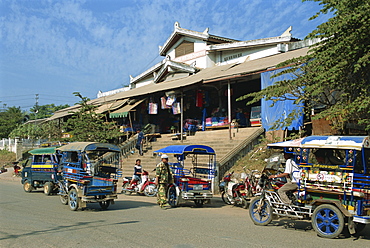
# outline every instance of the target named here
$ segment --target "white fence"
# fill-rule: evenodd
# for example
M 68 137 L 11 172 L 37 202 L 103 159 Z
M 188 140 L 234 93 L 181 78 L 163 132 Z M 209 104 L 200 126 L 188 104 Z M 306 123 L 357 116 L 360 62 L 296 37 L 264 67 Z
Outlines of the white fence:
M 34 148 L 41 146 L 39 145 L 43 143 L 47 140 L 38 140 L 22 139 L 14 138 L 16 139 L 7 138 L 9 139 L 4 139 L 0 140 L 0 150 L 7 150 L 16 153 L 17 157 L 17 159 L 21 157 L 23 151 Z

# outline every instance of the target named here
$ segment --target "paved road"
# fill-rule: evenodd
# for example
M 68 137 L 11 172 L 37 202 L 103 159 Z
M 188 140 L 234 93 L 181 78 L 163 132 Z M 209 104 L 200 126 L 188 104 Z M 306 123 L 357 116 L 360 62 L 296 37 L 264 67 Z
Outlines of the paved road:
M 155 198 L 120 195 L 115 204 L 105 211 L 101 211 L 98 204 L 88 204 L 87 210 L 74 212 L 69 210 L 68 206 L 62 205 L 58 196 L 45 196 L 42 192 L 24 193 L 19 180 L 12 181 L 0 179 L 0 247 L 163 247 L 174 247 L 178 248 L 197 247 L 321 247 L 370 247 L 370 226 L 365 229 L 362 236 L 358 239 L 351 237 L 331 240 L 319 238 L 311 228 L 309 222 L 284 220 L 274 221 L 272 225 L 263 227 L 253 225 L 246 210 L 237 207 L 225 206 L 219 198 L 215 198 L 212 203 L 201 208 L 194 208 L 192 203 L 178 208 L 165 210 L 160 209 L 155 203 Z

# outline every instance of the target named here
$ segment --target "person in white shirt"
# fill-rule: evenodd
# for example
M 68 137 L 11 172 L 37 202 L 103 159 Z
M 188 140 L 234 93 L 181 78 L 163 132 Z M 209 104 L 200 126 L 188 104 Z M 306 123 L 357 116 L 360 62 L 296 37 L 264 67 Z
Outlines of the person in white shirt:
M 278 193 L 282 201 L 286 204 L 290 204 L 292 203 L 290 199 L 288 197 L 286 193 L 289 191 L 294 191 L 298 189 L 298 179 L 297 175 L 296 177 L 297 171 L 299 175 L 299 168 L 295 162 L 292 158 L 294 154 L 288 153 L 284 153 L 284 157 L 286 160 L 285 172 L 277 175 L 273 175 L 269 176 L 270 180 L 272 178 L 284 177 L 288 178 L 288 182 L 284 185 L 278 190 Z M 289 181 L 290 178 L 290 183 Z

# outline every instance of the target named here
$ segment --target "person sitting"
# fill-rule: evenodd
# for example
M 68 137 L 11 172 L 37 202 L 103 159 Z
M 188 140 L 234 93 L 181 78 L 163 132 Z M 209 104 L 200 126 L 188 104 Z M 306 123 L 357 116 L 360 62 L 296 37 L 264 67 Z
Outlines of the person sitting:
M 316 159 L 319 164 L 328 165 L 343 165 L 344 163 L 343 161 L 333 155 L 333 150 L 329 149 L 318 149 L 314 154 Z
M 130 187 L 132 190 L 132 184 L 135 182 L 133 181 L 137 181 L 138 183 L 138 185 L 141 181 L 142 170 L 141 161 L 142 160 L 138 159 L 137 158 L 136 163 L 134 167 L 134 173 L 130 183 L 129 189 Z
M 289 181 L 281 187 L 278 191 L 278 193 L 283 203 L 287 204 L 291 204 L 292 203 L 290 199 L 288 197 L 286 193 L 289 191 L 294 191 L 298 189 L 298 178 L 293 175 L 295 172 L 299 171 L 299 167 L 292 158 L 294 154 L 288 153 L 284 153 L 284 157 L 286 160 L 286 164 L 285 168 L 284 173 L 279 174 L 277 175 L 273 175 L 269 176 L 269 179 L 282 177 L 286 177 L 288 180 L 290 177 L 290 183 Z

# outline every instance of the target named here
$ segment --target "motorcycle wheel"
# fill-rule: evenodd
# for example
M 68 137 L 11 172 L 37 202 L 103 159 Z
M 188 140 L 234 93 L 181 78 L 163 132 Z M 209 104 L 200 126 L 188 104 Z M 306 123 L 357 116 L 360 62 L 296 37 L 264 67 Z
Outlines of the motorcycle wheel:
M 122 193 L 126 195 L 131 195 L 132 192 L 127 190 L 128 186 L 129 188 L 129 183 L 125 183 L 122 187 Z
M 343 215 L 340 210 L 336 207 L 332 205 L 328 204 L 324 204 L 315 208 L 315 209 L 312 215 L 312 224 L 313 228 L 317 233 L 320 237 L 327 238 L 335 238 L 340 235 L 343 230 L 344 226 L 344 220 Z
M 249 205 L 250 205 L 250 201 L 247 201 L 244 197 L 242 200 L 242 206 L 244 209 L 248 209 Z
M 268 225 L 272 220 L 272 208 L 266 199 L 262 199 L 261 207 L 259 207 L 261 199 L 262 198 L 253 198 L 250 204 L 249 210 L 249 214 L 252 220 L 255 225 L 264 226 Z
M 144 194 L 149 197 L 153 197 L 156 196 L 156 186 L 154 184 L 150 184 L 146 186 L 144 190 Z
M 226 192 L 222 192 L 221 196 L 224 203 L 228 205 L 231 205 L 232 204 L 230 200 L 229 199 L 228 194 L 227 196 Z
M 68 203 L 68 196 L 66 195 L 60 195 L 60 200 L 63 205 L 67 205 Z

